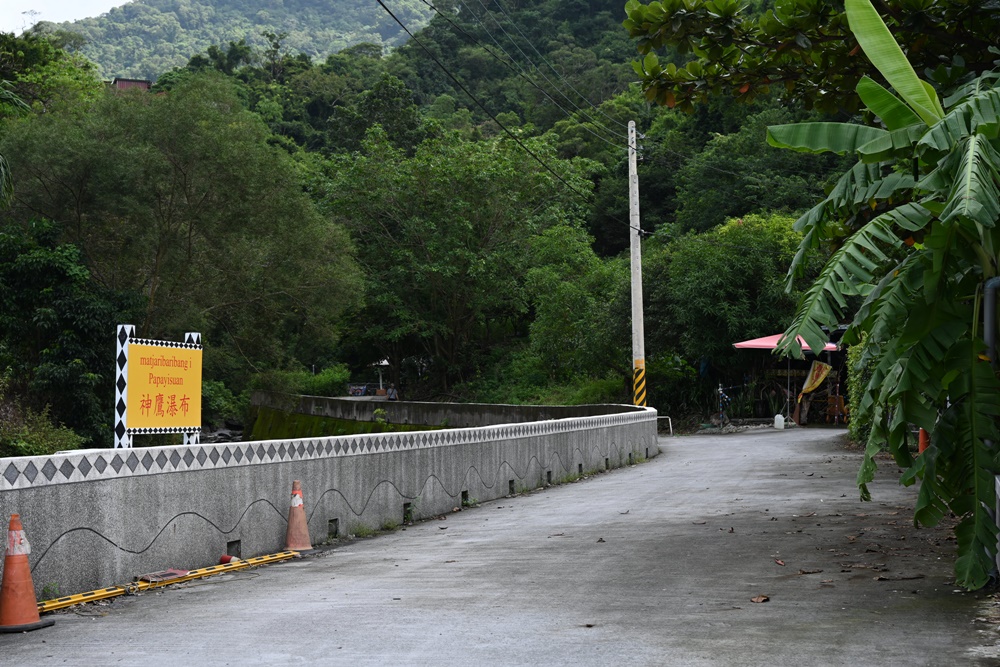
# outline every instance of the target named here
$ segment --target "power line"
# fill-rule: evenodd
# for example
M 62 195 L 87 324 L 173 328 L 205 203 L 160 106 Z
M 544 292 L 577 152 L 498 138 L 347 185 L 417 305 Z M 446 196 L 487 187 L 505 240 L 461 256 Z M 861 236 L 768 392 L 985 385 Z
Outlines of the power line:
M 591 106 L 599 113 L 623 128 L 627 128 L 627 124 L 620 121 L 608 115 L 581 93 L 559 72 L 555 68 L 539 51 L 525 34 L 521 30 L 517 24 L 509 14 L 499 0 L 494 0 L 494 4 L 496 4 L 521 36 L 549 68 L 561 79 L 565 82 L 568 87 Z
M 610 134 L 615 134 L 612 130 L 602 125 L 586 113 L 540 70 L 536 68 L 539 75 L 551 86 L 555 89 L 558 94 L 581 113 L 592 123 L 600 127 Z M 515 47 L 528 63 L 534 64 L 531 59 L 521 48 L 516 41 L 507 31 L 483 2 L 483 0 L 477 0 L 485 12 Z M 479 21 L 483 28 L 499 46 L 499 43 L 482 21 L 475 13 L 469 10 Z M 462 2 L 462 6 L 468 8 Z
M 527 81 L 570 118 L 573 116 L 532 79 L 523 70 L 489 30 L 481 18 L 460 0 L 459 4 L 467 10 L 479 23 L 487 34 L 510 61 L 505 61 L 490 50 L 481 41 L 454 22 L 427 0 L 420 0 L 426 5 L 436 12 L 450 24 L 483 48 L 491 56 Z M 498 0 L 494 1 L 521 36 L 549 68 L 566 83 L 569 88 L 611 121 L 626 127 L 626 125 L 606 114 L 570 84 L 538 50 L 517 25 Z M 762 185 L 767 185 L 766 181 L 752 174 L 739 173 L 709 164 L 704 164 L 703 168 Z M 543 74 L 539 73 L 543 79 L 555 88 L 560 95 L 596 126 L 611 134 L 615 133 L 588 115 Z M 685 154 L 667 147 L 658 141 L 649 139 L 640 134 L 640 138 L 670 154 L 685 160 L 691 160 L 695 154 Z M 481 6 L 527 61 L 533 64 L 530 57 L 521 49 L 513 38 L 493 16 L 481 0 L 477 0 Z M 617 148 L 622 147 L 597 133 L 581 121 L 577 121 L 585 130 L 602 141 Z M 511 63 L 517 66 L 519 73 L 512 68 Z M 619 220 L 615 221 L 624 224 L 629 224 Z
M 414 35 L 409 29 L 385 4 L 383 0 L 375 0 L 413 41 L 418 44 L 437 66 L 485 113 L 512 139 L 543 168 L 554 176 L 570 190 L 585 201 L 589 198 L 570 184 L 559 174 L 555 171 L 530 149 L 509 129 L 498 120 L 438 59 L 434 55 L 427 46 Z M 612 218 L 614 220 L 631 228 L 631 224 Z M 642 229 L 638 229 L 639 233 L 644 233 Z
M 510 61 L 505 60 L 491 50 L 477 38 L 469 33 L 458 24 L 453 21 L 443 12 L 426 0 L 420 1 L 433 10 L 457 30 L 481 47 L 491 56 L 506 67 L 516 75 L 522 78 L 544 95 L 547 99 L 560 109 L 568 118 L 573 119 L 572 113 L 563 107 L 543 88 L 527 74 L 524 70 L 499 43 L 487 29 L 486 31 L 504 54 Z M 582 128 L 598 139 L 620 150 L 623 146 L 610 140 L 599 134 L 582 122 L 577 121 Z M 598 123 L 597 125 L 607 131 L 612 132 Z M 481 20 L 476 16 L 477 21 Z M 474 12 L 469 12 L 475 16 Z

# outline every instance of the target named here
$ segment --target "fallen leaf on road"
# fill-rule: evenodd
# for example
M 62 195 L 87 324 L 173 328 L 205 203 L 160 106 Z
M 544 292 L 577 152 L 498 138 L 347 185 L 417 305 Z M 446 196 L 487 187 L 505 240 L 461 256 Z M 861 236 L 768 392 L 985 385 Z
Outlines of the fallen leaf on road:
M 799 575 L 806 575 L 820 573 L 824 571 L 821 569 L 816 569 L 810 570 L 800 569 L 798 572 Z
M 599 543 L 603 543 L 606 541 L 602 538 L 598 538 L 597 542 Z
M 629 514 L 630 510 L 626 510 L 625 512 L 620 512 L 618 513 L 624 515 Z
M 446 560 L 445 563 L 453 563 L 458 562 L 455 560 Z
M 439 529 L 444 530 L 445 530 L 449 527 L 445 526 L 439 526 Z
M 691 522 L 695 525 L 704 525 L 708 522 L 704 521 L 693 521 L 695 522 Z
M 735 531 L 733 527 L 730 527 L 729 531 L 727 532 L 731 533 L 734 533 Z
M 774 561 L 777 565 L 781 566 L 785 566 L 785 562 L 784 561 L 779 559 L 775 559 Z
M 756 603 L 761 603 L 768 602 L 770 598 L 766 595 L 759 595 L 751 598 L 751 602 Z

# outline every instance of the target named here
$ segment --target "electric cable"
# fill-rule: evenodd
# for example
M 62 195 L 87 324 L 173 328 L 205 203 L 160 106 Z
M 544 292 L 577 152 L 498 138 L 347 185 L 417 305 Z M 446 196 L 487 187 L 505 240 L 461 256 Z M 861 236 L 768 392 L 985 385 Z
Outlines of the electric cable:
M 375 0 L 386 12 L 403 30 L 451 80 L 461 90 L 513 140 L 530 156 L 541 166 L 550 173 L 568 189 L 587 202 L 589 197 L 574 187 L 546 163 L 534 152 L 523 143 L 513 132 L 497 119 L 495 115 L 484 106 L 440 61 L 422 41 L 418 39 L 402 21 L 387 7 L 383 0 Z M 613 221 L 625 225 L 641 234 L 650 234 L 643 230 L 617 218 L 608 218 Z
M 528 75 L 512 56 L 503 48 L 492 34 L 483 26 L 487 33 L 509 60 L 505 60 L 492 51 L 480 40 L 453 21 L 443 12 L 426 0 L 420 1 L 433 10 L 453 27 L 478 45 L 492 57 L 506 67 L 513 73 L 526 81 L 563 112 L 569 119 L 574 120 L 573 113 L 562 106 L 543 88 L 532 78 Z M 618 149 L 623 148 L 620 144 L 610 140 L 596 132 L 582 121 L 576 121 L 582 128 L 600 140 Z M 611 133 L 609 129 L 597 123 L 596 125 Z M 471 14 L 482 24 L 481 20 L 470 10 Z M 627 150 L 627 146 L 623 147 Z
M 459 4 L 467 10 L 476 19 L 500 50 L 511 60 L 509 64 L 491 52 L 482 42 L 449 19 L 446 15 L 426 0 L 420 0 L 426 5 L 443 17 L 448 22 L 482 47 L 488 53 L 511 69 L 511 63 L 517 66 L 520 71 L 524 71 L 516 61 L 499 42 L 486 26 L 481 17 L 459 0 Z M 498 0 L 493 0 L 529 45 L 549 67 L 566 82 L 567 86 L 590 104 L 601 114 L 623 127 L 628 127 L 624 123 L 608 116 L 578 91 L 563 77 L 554 68 L 523 33 Z M 762 185 L 767 185 L 766 181 L 754 175 L 737 173 L 714 165 L 706 164 L 704 168 Z M 546 82 L 556 88 L 560 95 L 580 112 L 592 124 L 611 134 L 615 133 L 591 117 L 560 90 L 545 75 L 539 73 Z M 689 160 L 694 157 L 669 148 L 659 142 L 648 138 L 640 134 L 639 138 L 649 142 L 668 153 L 685 160 Z M 531 58 L 519 47 L 514 39 L 492 15 L 482 1 L 478 0 L 480 4 L 528 62 L 533 64 Z M 525 73 L 522 77 L 536 88 L 571 119 L 572 115 Z M 620 149 L 619 145 L 599 135 L 581 121 L 577 121 L 583 128 L 606 143 Z M 637 152 L 642 152 L 637 146 Z
M 553 83 L 540 69 L 536 68 L 539 75 L 551 86 L 555 89 L 560 96 L 573 106 L 591 122 L 610 134 L 614 134 L 610 129 L 605 127 L 592 118 L 562 91 L 560 87 Z M 483 0 L 476 0 L 479 4 L 508 39 L 515 47 L 528 63 L 534 65 L 533 61 L 521 48 L 516 41 L 507 31 L 483 2 Z M 476 14 L 459 0 L 461 5 L 471 12 L 477 19 L 490 36 L 499 44 L 482 21 Z
M 559 72 L 555 68 L 539 51 L 525 34 L 521 30 L 517 24 L 509 14 L 499 0 L 494 0 L 494 4 L 496 4 L 525 41 L 535 52 L 548 67 L 561 79 L 565 82 L 568 87 L 591 106 L 599 113 L 620 126 L 628 128 L 626 124 L 608 115 L 581 93 Z
M 539 57 L 558 77 L 564 81 L 569 88 L 594 108 L 599 113 L 607 118 L 611 121 L 623 127 L 627 127 L 627 125 L 603 112 L 600 107 L 594 104 L 587 97 L 581 93 L 561 74 L 555 68 L 534 45 L 528 37 L 521 30 L 517 24 L 506 10 L 499 0 L 493 0 L 504 15 L 510 22 L 525 41 Z M 707 169 L 730 175 L 739 178 L 744 178 L 762 185 L 766 185 L 766 182 L 755 176 L 742 174 L 711 165 L 704 165 Z M 650 143 L 661 148 L 665 151 L 678 157 L 689 160 L 694 156 L 692 155 L 686 155 L 677 151 L 667 148 L 657 141 L 649 139 Z M 610 129 L 598 123 L 584 113 L 583 110 L 574 104 L 578 111 L 582 112 L 592 122 L 611 134 L 612 132 Z M 511 42 L 517 46 L 515 41 L 495 19 L 494 20 Z M 530 62 L 532 62 L 529 56 L 522 51 L 518 46 L 518 51 Z M 488 13 L 488 9 L 483 4 L 482 0 L 478 0 L 480 4 Z M 572 104 L 572 101 L 560 91 L 560 94 Z M 552 84 L 550 80 L 542 75 L 546 82 Z M 645 136 L 640 135 L 640 138 L 647 140 Z M 469 11 L 475 16 L 476 13 Z M 482 23 L 478 16 L 476 18 Z

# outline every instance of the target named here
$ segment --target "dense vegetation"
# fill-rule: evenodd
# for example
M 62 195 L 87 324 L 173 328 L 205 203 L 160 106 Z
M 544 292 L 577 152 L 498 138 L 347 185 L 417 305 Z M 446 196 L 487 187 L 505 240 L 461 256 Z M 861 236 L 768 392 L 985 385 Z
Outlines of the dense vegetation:
M 265 33 L 281 34 L 289 50 L 318 59 L 360 42 L 396 47 L 406 40 L 406 35 L 377 3 L 357 0 L 339 0 L 335 3 L 322 0 L 285 0 L 281 3 L 258 0 L 133 0 L 98 17 L 58 24 L 43 22 L 36 26 L 36 31 L 54 35 L 95 63 L 103 77 L 127 77 L 152 79 L 171 68 L 184 65 L 190 57 L 211 47 L 233 41 L 245 40 L 254 47 L 267 48 Z M 392 5 L 394 13 L 415 30 L 424 27 L 433 11 L 419 0 L 396 0 Z
M 794 254 L 793 212 L 808 205 L 840 167 L 840 157 L 780 156 L 761 140 L 766 125 L 809 118 L 768 98 L 748 107 L 720 97 L 688 114 L 650 106 L 630 80 L 631 49 L 617 7 L 581 2 L 568 20 L 565 3 L 546 0 L 513 8 L 446 6 L 411 43 L 386 55 L 380 43 L 362 43 L 317 60 L 297 50 L 287 35 L 269 33 L 261 46 L 236 35 L 159 74 L 153 93 L 107 90 L 65 34 L 0 35 L 0 76 L 9 83 L 9 99 L 0 100 L 0 153 L 9 163 L 14 197 L 0 215 L 0 237 L 13 258 L 33 258 L 37 271 L 15 263 L 0 276 L 0 300 L 12 315 L 0 322 L 3 403 L 22 427 L 41 421 L 69 427 L 91 444 L 107 444 L 111 394 L 111 332 L 117 322 L 134 322 L 144 336 L 170 338 L 198 329 L 206 338 L 206 420 L 235 416 L 253 387 L 337 393 L 345 380 L 372 381 L 374 363 L 386 360 L 405 397 L 522 402 L 627 401 L 630 349 L 628 285 L 625 122 L 635 118 L 643 132 L 640 166 L 641 204 L 646 231 L 649 377 L 656 406 L 701 416 L 714 406 L 714 387 L 764 364 L 768 355 L 734 355 L 731 341 L 775 333 L 791 316 L 794 299 L 780 292 L 780 281 Z

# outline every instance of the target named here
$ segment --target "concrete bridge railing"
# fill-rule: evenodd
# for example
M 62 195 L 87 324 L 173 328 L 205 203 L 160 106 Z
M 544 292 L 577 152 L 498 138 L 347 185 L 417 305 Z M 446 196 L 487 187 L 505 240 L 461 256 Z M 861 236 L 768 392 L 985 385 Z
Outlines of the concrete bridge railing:
M 229 549 L 248 557 L 283 550 L 292 480 L 301 479 L 310 531 L 314 544 L 336 532 L 343 536 L 359 529 L 398 525 L 406 513 L 416 520 L 450 511 L 464 500 L 491 500 L 581 473 L 628 464 L 631 460 L 657 455 L 655 410 L 625 406 L 584 406 L 580 408 L 451 405 L 447 418 L 452 426 L 472 420 L 506 419 L 505 423 L 430 431 L 114 450 L 86 450 L 59 455 L 0 459 L 0 517 L 20 513 L 31 545 L 30 561 L 37 593 L 65 595 L 128 582 L 140 574 L 171 568 L 193 569 L 213 564 Z M 390 405 L 398 412 L 431 409 L 401 402 Z M 306 396 L 302 401 L 311 411 L 326 403 Z

